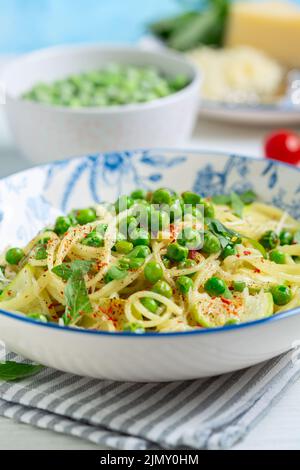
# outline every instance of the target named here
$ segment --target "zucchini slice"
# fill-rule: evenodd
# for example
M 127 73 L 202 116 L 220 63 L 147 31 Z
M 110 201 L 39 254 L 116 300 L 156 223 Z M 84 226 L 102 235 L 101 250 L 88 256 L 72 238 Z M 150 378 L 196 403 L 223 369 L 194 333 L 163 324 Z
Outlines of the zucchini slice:
M 0 302 L 10 300 L 14 298 L 24 291 L 32 286 L 34 277 L 34 269 L 31 265 L 26 265 L 21 270 L 10 283 L 5 288 L 0 296 Z
M 239 295 L 230 300 L 217 297 L 216 298 L 212 298 L 206 293 L 200 295 L 196 304 L 192 307 L 191 312 L 194 320 L 201 326 L 205 328 L 214 328 L 223 326 L 227 324 L 234 323 L 247 322 L 267 317 L 272 315 L 274 310 L 274 305 L 272 295 L 269 293 L 264 293 L 263 291 L 256 295 Z

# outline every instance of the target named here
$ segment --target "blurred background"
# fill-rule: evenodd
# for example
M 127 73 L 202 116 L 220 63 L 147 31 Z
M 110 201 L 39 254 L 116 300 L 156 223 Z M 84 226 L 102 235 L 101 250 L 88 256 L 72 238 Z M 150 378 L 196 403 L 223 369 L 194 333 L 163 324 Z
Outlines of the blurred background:
M 145 33 L 148 23 L 166 15 L 179 12 L 187 5 L 202 3 L 180 0 L 0 0 L 1 23 L 0 34 L 0 54 L 12 54 L 26 52 L 38 48 L 64 43 L 89 42 L 101 41 L 118 43 L 122 42 L 133 43 L 140 39 Z

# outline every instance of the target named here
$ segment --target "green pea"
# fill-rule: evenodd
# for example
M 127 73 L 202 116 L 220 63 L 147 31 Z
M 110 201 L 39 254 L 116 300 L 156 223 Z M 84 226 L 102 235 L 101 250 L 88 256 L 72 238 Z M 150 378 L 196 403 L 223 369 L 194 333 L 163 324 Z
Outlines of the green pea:
M 54 230 L 57 235 L 62 235 L 66 233 L 68 231 L 72 224 L 72 222 L 68 216 L 61 216 L 57 218 L 55 225 Z
M 146 191 L 142 189 L 138 189 L 138 190 L 133 191 L 130 196 L 133 200 L 142 200 L 146 199 L 147 195 L 147 193 Z
M 211 278 L 207 280 L 204 286 L 205 291 L 211 296 L 214 297 L 221 296 L 226 293 L 227 289 L 227 286 L 225 282 L 221 279 L 217 277 L 211 277 Z
M 152 203 L 155 204 L 167 204 L 169 205 L 172 199 L 172 197 L 170 191 L 166 189 L 159 189 L 155 191 L 152 196 Z
M 162 261 L 166 269 L 170 269 L 171 267 L 171 262 L 169 258 L 165 255 L 162 256 Z
M 232 319 L 234 318 L 227 320 L 225 324 L 223 325 L 225 326 L 229 326 L 236 325 L 240 323 L 240 320 L 238 319 Z
M 280 244 L 281 245 L 291 245 L 293 241 L 293 234 L 290 232 L 286 230 L 282 230 L 284 231 L 281 231 L 279 236 Z
M 221 249 L 221 245 L 219 240 L 215 235 L 208 231 L 204 233 L 204 241 L 202 249 L 205 253 L 210 254 L 218 253 Z
M 279 238 L 275 231 L 270 230 L 266 232 L 265 232 L 259 241 L 262 246 L 266 249 L 270 250 L 276 248 L 279 242 Z
M 28 314 L 26 315 L 28 319 L 29 318 L 37 321 L 39 321 L 43 323 L 48 323 L 48 320 L 46 316 L 42 314 L 32 313 L 34 314 Z
M 130 239 L 134 246 L 145 245 L 145 246 L 149 246 L 150 244 L 150 236 L 149 232 L 142 228 L 136 228 L 135 230 L 131 231 L 130 235 Z
M 221 258 L 224 259 L 230 256 L 236 255 L 237 252 L 235 246 L 229 244 L 222 250 L 221 254 Z
M 98 248 L 99 247 L 103 247 L 104 245 L 104 239 L 99 235 L 95 232 L 93 231 L 84 238 L 81 242 L 82 245 L 92 247 Z
M 133 258 L 146 258 L 150 255 L 151 251 L 149 247 L 144 245 L 142 245 L 135 247 L 128 255 L 128 257 Z
M 290 288 L 284 285 L 279 285 L 272 287 L 271 291 L 275 305 L 281 306 L 285 305 L 291 301 L 292 299 L 292 292 Z
M 43 260 L 47 259 L 48 255 L 46 248 L 43 246 L 41 246 L 37 248 L 35 258 L 37 260 Z
M 123 240 L 125 241 L 120 241 L 116 243 L 115 247 L 117 252 L 121 254 L 126 254 L 130 253 L 133 249 L 133 244 L 130 242 Z
M 153 286 L 152 291 L 163 296 L 167 298 L 171 298 L 173 294 L 173 293 L 172 289 L 168 283 L 162 280 L 160 280 Z
M 189 251 L 188 248 L 180 245 L 176 242 L 175 242 L 171 244 L 170 244 L 167 249 L 167 255 L 170 260 L 177 261 L 179 262 L 185 260 L 188 256 Z
M 233 281 L 233 285 L 232 283 L 233 289 L 237 292 L 243 292 L 246 287 L 246 283 L 242 281 Z
M 150 298 L 142 298 L 141 301 L 142 305 L 150 311 L 150 312 L 155 313 L 156 313 L 159 307 L 159 306 L 158 302 L 154 299 Z
M 182 194 L 182 197 L 185 205 L 195 205 L 203 203 L 203 198 L 199 195 L 193 192 L 187 191 Z
M 186 295 L 193 287 L 193 283 L 192 279 L 186 276 L 180 276 L 176 281 L 177 286 L 182 294 Z
M 201 248 L 202 244 L 202 238 L 200 232 L 190 227 L 185 227 L 179 234 L 177 240 L 179 244 L 183 246 L 187 246 L 189 250 L 196 250 Z
M 278 250 L 272 250 L 269 254 L 269 259 L 277 264 L 285 264 L 286 262 L 286 255 L 282 252 Z
M 13 265 L 18 265 L 19 263 L 25 255 L 24 251 L 22 249 L 18 248 L 10 248 L 6 253 L 6 254 L 5 258 L 8 264 Z
M 141 334 L 145 333 L 145 329 L 140 325 L 135 323 L 126 323 L 123 328 L 123 331 L 126 332 L 130 332 L 136 334 Z
M 102 236 L 103 238 L 107 230 L 108 226 L 107 224 L 100 224 L 98 225 L 97 225 L 96 229 L 96 233 Z
M 201 209 L 201 205 L 199 208 L 191 206 L 186 206 L 184 209 L 184 214 L 187 215 L 189 214 L 193 216 L 192 217 L 196 219 L 196 220 L 203 221 L 204 217 L 204 207 L 202 204 L 203 210 Z
M 192 267 L 197 266 L 197 264 L 194 260 L 190 259 L 185 259 L 187 260 L 182 261 L 178 264 L 178 268 L 181 269 L 187 269 Z
M 154 284 L 158 281 L 163 277 L 163 270 L 159 263 L 158 263 L 154 261 L 149 261 L 146 265 L 144 269 L 144 273 L 145 279 L 153 284 Z
M 151 210 L 149 216 L 149 220 L 151 232 L 157 232 L 164 229 L 170 225 L 170 221 L 169 216 L 166 211 L 159 211 L 152 209 Z
M 145 259 L 143 258 L 130 258 L 129 268 L 135 270 L 140 268 L 145 263 Z
M 76 219 L 79 224 L 82 225 L 86 225 L 86 224 L 94 222 L 97 218 L 95 210 L 91 208 L 86 208 L 88 209 L 82 209 L 76 212 Z
M 108 271 L 105 276 L 104 279 L 105 283 L 107 283 L 111 282 L 115 280 L 121 280 L 125 278 L 128 274 L 126 270 L 122 270 L 120 269 L 116 266 L 112 266 Z
M 132 198 L 125 195 L 119 197 L 115 204 L 115 209 L 117 214 L 119 214 L 119 213 L 129 209 L 133 206 L 134 202 L 134 201 Z
M 215 216 L 215 210 L 212 204 L 206 201 L 204 203 L 204 216 L 207 218 L 214 218 Z
M 177 220 L 182 219 L 183 215 L 183 209 L 182 205 L 183 201 L 181 199 L 177 198 L 176 198 L 174 199 L 173 199 L 169 207 L 170 221 L 173 222 Z

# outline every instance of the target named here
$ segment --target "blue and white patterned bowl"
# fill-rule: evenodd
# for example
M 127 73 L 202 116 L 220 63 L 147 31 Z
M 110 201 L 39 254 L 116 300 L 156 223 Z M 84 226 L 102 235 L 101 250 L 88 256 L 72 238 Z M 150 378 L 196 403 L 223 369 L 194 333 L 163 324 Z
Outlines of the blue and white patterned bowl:
M 81 207 L 104 200 L 113 201 L 120 195 L 139 187 L 154 189 L 161 186 L 171 187 L 179 191 L 192 189 L 206 196 L 214 194 L 253 189 L 261 199 L 288 211 L 296 218 L 300 218 L 300 188 L 299 169 L 276 162 L 225 154 L 179 150 L 155 149 L 126 152 L 92 155 L 76 159 L 61 161 L 31 169 L 0 180 L 0 250 L 5 249 L 7 245 L 21 245 L 26 243 L 37 231 L 55 219 L 57 215 L 76 207 Z M 11 350 L 40 363 L 69 372 L 95 377 L 122 380 L 151 381 L 179 380 L 214 375 L 242 368 L 266 360 L 287 350 L 296 345 L 300 334 L 300 308 L 270 318 L 236 326 L 182 333 L 148 334 L 137 336 L 130 333 L 111 333 L 88 331 L 48 324 L 40 324 L 9 312 L 0 311 L 0 337 Z

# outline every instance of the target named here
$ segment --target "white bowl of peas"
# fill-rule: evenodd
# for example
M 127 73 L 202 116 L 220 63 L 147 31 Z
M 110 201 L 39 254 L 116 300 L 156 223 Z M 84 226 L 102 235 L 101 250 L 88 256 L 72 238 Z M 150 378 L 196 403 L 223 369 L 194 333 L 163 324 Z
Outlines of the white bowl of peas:
M 135 47 L 126 46 L 120 47 L 96 45 L 83 45 L 81 46 L 61 46 L 31 53 L 12 62 L 4 70 L 2 78 L 6 87 L 6 110 L 9 123 L 16 142 L 21 151 L 33 162 L 38 163 L 95 152 L 158 146 L 177 146 L 183 144 L 192 131 L 198 108 L 199 89 L 201 80 L 195 67 L 179 54 L 167 52 L 146 51 Z

